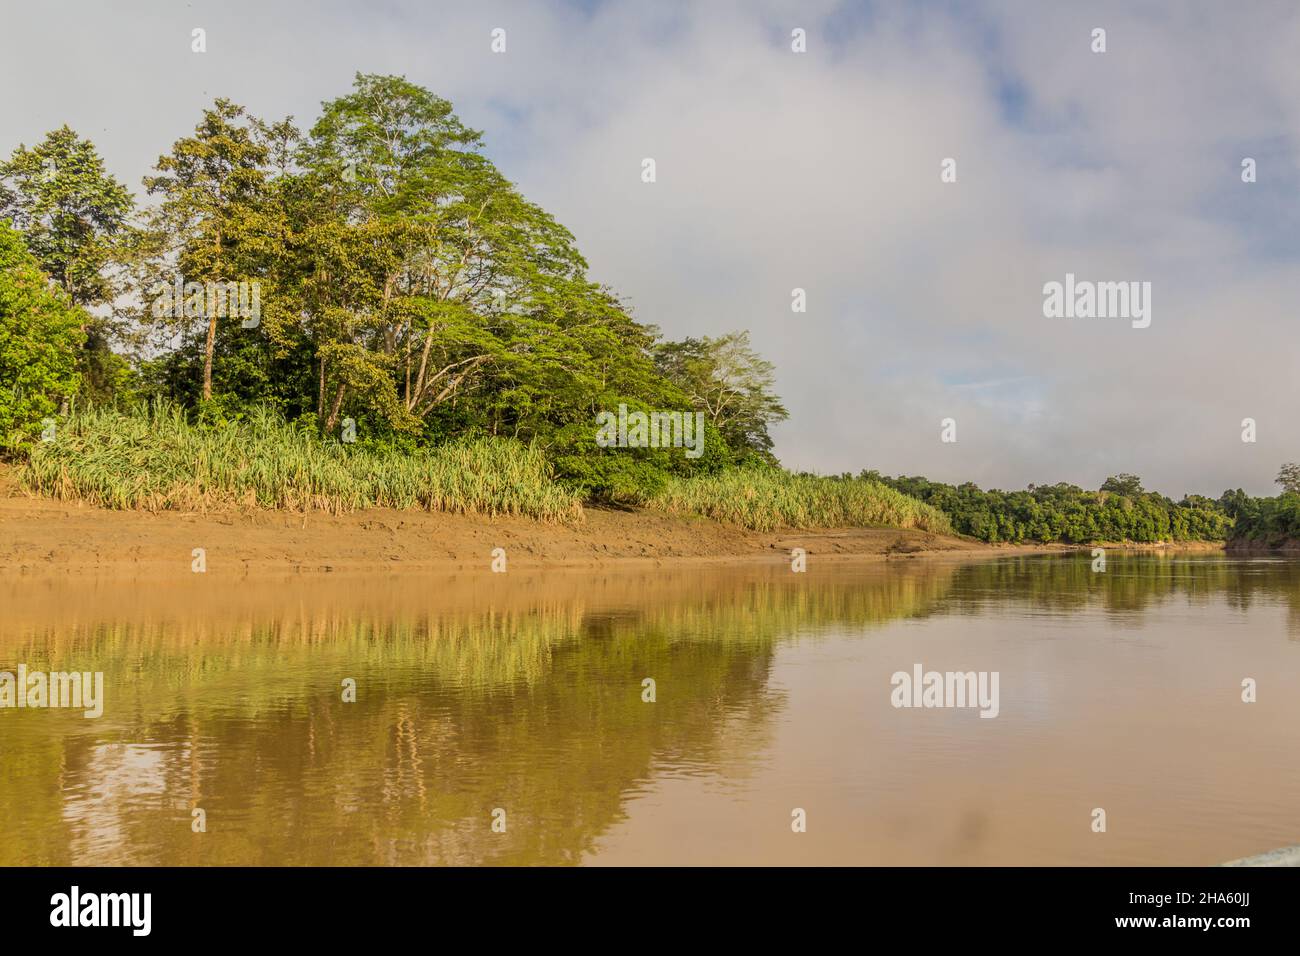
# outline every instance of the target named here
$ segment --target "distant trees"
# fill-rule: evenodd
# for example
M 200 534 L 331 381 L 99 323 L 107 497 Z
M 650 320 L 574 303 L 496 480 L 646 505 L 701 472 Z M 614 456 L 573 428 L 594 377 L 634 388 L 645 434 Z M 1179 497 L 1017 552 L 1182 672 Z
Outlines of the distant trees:
M 1069 484 L 1037 485 L 1023 491 L 982 490 L 970 482 L 956 487 L 917 477 L 887 478 L 873 471 L 863 473 L 863 477 L 872 478 L 937 507 L 947 514 L 958 532 L 989 542 L 1050 542 L 1083 543 L 1103 541 L 1152 542 L 1174 540 L 1224 540 L 1231 530 L 1231 520 L 1218 503 L 1201 496 L 1188 496 L 1178 503 L 1158 494 L 1142 490 L 1140 478 L 1127 474 L 1113 476 L 1095 493 Z
M 1225 491 L 1220 501 L 1235 519 L 1234 540 L 1267 546 L 1300 543 L 1300 467 L 1293 462 L 1281 465 L 1276 481 L 1283 490 L 1276 498 L 1250 498 L 1239 489 L 1235 492 Z

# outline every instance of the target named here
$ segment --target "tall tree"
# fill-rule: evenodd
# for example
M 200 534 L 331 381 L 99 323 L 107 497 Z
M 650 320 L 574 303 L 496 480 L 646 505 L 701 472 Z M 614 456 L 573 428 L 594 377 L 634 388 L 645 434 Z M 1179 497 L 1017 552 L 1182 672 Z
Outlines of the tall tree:
M 1106 479 L 1099 490 L 1127 497 L 1134 498 L 1144 493 L 1140 477 L 1127 473 L 1122 473 Z
M 1284 493 L 1300 493 L 1300 465 L 1293 463 L 1286 463 L 1281 466 L 1275 482 L 1281 486 Z
M 23 234 L 27 249 L 75 305 L 87 310 L 110 303 L 120 290 L 112 272 L 117 242 L 125 230 L 134 202 L 126 187 L 108 173 L 94 145 L 66 125 L 50 132 L 34 147 L 20 146 L 6 162 L 0 163 L 0 219 L 8 218 Z M 106 397 L 121 361 L 111 352 L 112 320 L 83 311 L 84 346 L 79 360 L 83 390 L 92 398 Z
M 144 178 L 148 193 L 162 195 L 162 201 L 151 214 L 151 228 L 168 263 L 185 282 L 220 283 L 247 281 L 258 252 L 262 250 L 271 229 L 264 209 L 275 135 L 265 123 L 246 114 L 244 108 L 224 99 L 217 99 L 190 136 L 180 139 L 156 164 L 157 175 Z M 201 323 L 204 335 L 201 397 L 206 401 L 212 398 L 213 359 L 222 318 L 209 302 Z M 181 322 L 197 317 L 187 314 L 174 303 L 172 318 Z
M 111 301 L 115 291 L 106 271 L 111 255 L 111 240 L 124 226 L 134 206 L 128 190 L 107 171 L 91 140 L 82 139 L 66 125 L 47 134 L 43 141 L 31 149 L 21 145 L 0 168 L 0 218 L 8 218 L 24 235 L 25 244 L 45 272 L 51 276 L 77 305 L 88 307 Z
M 627 320 L 615 301 L 585 279 L 586 264 L 575 248 L 572 235 L 541 208 L 527 201 L 479 151 L 480 134 L 463 126 L 448 102 L 400 77 L 358 75 L 352 93 L 327 103 L 302 152 L 301 162 L 325 197 L 311 204 L 318 214 L 312 226 L 347 246 L 347 233 L 363 236 L 376 254 L 352 262 L 369 270 L 365 278 L 354 274 L 346 285 L 352 297 L 346 322 L 318 308 L 311 321 L 324 336 L 317 339 L 321 392 L 319 411 L 326 426 L 331 427 L 344 398 L 361 398 L 360 383 L 376 383 L 384 372 L 394 376 L 401 403 L 410 419 L 426 420 L 475 389 L 494 383 L 501 394 L 537 381 L 539 356 L 546 352 L 560 357 L 559 370 L 575 371 L 585 350 L 576 340 L 598 333 L 605 340 Z M 497 405 L 491 428 L 495 430 L 512 417 L 515 430 L 535 407 L 520 400 L 510 412 Z

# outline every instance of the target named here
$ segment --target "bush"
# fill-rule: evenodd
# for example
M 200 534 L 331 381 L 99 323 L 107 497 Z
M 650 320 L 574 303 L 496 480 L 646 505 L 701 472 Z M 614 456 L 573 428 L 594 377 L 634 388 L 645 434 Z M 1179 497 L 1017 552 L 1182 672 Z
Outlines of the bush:
M 75 367 L 85 339 L 83 328 L 89 317 L 51 284 L 23 243 L 21 235 L 0 221 L 0 451 L 10 452 L 30 446 L 40 436 L 42 419 L 55 415 L 76 392 L 80 381 Z

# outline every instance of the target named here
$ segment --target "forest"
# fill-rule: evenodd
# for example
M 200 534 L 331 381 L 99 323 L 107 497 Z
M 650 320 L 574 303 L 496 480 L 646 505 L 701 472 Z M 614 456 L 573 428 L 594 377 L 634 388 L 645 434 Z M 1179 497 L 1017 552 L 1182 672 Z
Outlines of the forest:
M 768 425 L 787 416 L 772 390 L 773 368 L 752 350 L 746 332 L 665 342 L 655 327 L 637 322 L 612 291 L 591 281 L 572 235 L 543 209 L 525 199 L 482 152 L 481 135 L 461 123 L 447 101 L 399 77 L 358 75 L 351 93 L 323 104 L 321 116 L 304 133 L 289 119 L 268 122 L 221 98 L 144 175 L 142 202 L 107 171 L 93 144 L 65 126 L 0 164 L 0 254 L 3 258 L 5 315 L 0 433 L 9 452 L 32 445 L 45 418 L 109 403 L 123 409 L 166 403 L 184 409 L 196 424 L 239 423 L 259 408 L 324 438 L 355 440 L 356 444 L 411 450 L 462 436 L 496 436 L 539 445 L 559 477 L 589 497 L 651 494 L 671 474 L 708 474 L 730 467 L 773 463 Z M 698 460 L 657 448 L 598 455 L 593 418 L 622 404 L 634 410 L 704 411 L 709 435 Z
M 1216 499 L 1190 493 L 1177 501 L 1143 488 L 1140 477 L 1125 473 L 1110 477 L 1094 492 L 1071 484 L 1031 485 L 1024 491 L 983 490 L 971 482 L 955 486 L 918 477 L 885 477 L 874 471 L 863 471 L 860 478 L 878 482 L 937 508 L 951 520 L 955 532 L 991 543 L 1091 543 L 1098 542 L 1231 541 L 1271 546 L 1300 538 L 1300 467 L 1293 464 L 1283 465 L 1277 480 L 1283 491 L 1277 498 L 1248 496 L 1242 489 L 1226 490 Z

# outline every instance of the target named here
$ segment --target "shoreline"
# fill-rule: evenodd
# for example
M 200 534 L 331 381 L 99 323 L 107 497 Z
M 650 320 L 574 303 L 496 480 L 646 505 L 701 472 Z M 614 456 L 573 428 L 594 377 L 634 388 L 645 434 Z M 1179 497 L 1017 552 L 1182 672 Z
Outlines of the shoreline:
M 581 524 L 554 524 L 523 518 L 454 514 L 413 510 L 375 509 L 339 514 L 251 510 L 218 510 L 204 513 L 123 511 L 32 495 L 11 485 L 0 489 L 0 575 L 43 575 L 54 573 L 162 576 L 191 573 L 192 549 L 203 548 L 209 574 L 446 571 L 490 570 L 494 548 L 505 548 L 507 567 L 531 570 L 769 563 L 790 563 L 792 549 L 804 548 L 809 563 L 983 558 L 1088 551 L 1095 547 L 1128 551 L 1223 551 L 1221 542 L 1179 542 L 1167 544 L 1078 545 L 1060 544 L 994 545 L 958 537 L 891 528 L 750 531 L 704 518 L 589 507 Z

